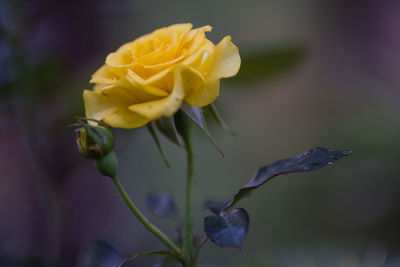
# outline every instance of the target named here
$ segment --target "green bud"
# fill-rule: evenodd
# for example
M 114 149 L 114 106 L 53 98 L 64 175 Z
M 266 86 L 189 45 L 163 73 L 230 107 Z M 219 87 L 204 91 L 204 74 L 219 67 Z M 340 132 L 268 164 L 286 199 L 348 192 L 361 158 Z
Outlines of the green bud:
M 93 126 L 86 124 L 84 126 L 76 130 L 77 134 L 77 144 L 80 152 L 84 157 L 93 159 L 97 159 L 102 157 L 108 154 L 113 149 L 114 145 L 114 138 L 113 134 L 110 129 L 102 126 Z
M 99 172 L 103 175 L 112 178 L 114 178 L 117 174 L 119 167 L 119 165 L 117 157 L 113 151 L 111 151 L 111 152 L 104 156 L 95 160 L 95 165 Z

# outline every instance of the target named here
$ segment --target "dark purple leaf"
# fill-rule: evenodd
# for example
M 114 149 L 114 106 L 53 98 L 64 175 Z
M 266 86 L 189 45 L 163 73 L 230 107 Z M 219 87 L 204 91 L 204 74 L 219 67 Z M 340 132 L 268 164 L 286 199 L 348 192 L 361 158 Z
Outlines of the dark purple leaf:
M 226 123 L 219 112 L 214 103 L 211 103 L 211 104 L 205 107 L 211 114 L 217 122 L 225 131 L 234 136 L 238 135 L 237 134 L 237 133 L 230 129 L 230 128 Z
M 151 122 L 147 124 L 147 129 L 149 130 L 150 134 L 152 137 L 162 158 L 163 158 L 165 164 L 169 169 L 170 167 L 170 165 L 168 160 L 163 150 L 160 142 L 156 132 Z
M 229 202 L 225 201 L 226 202 L 221 202 L 210 200 L 208 201 L 206 201 L 203 207 L 206 209 L 210 210 L 212 212 L 217 215 L 222 211 L 223 211 L 225 207 L 226 207 Z
M 307 172 L 319 169 L 327 165 L 331 165 L 336 161 L 344 157 L 352 154 L 352 152 L 348 150 L 335 150 L 317 147 L 293 158 L 286 159 L 277 161 L 271 164 L 258 169 L 252 179 L 236 193 L 233 200 L 228 204 L 224 210 L 228 210 L 238 203 L 241 199 L 252 191 L 265 183 L 272 178 L 279 175 L 300 172 Z
M 204 119 L 203 108 L 199 107 L 192 106 L 186 103 L 185 103 L 181 106 L 181 110 L 192 120 L 200 127 L 215 147 L 220 153 L 223 157 L 225 155 L 224 154 L 221 149 L 212 137 L 208 130 L 205 118 Z
M 243 208 L 237 208 L 230 211 L 222 212 L 218 215 L 215 216 L 213 215 L 205 217 L 204 222 L 204 230 L 208 238 L 219 246 L 224 247 L 234 247 L 241 248 L 243 242 L 247 234 L 250 222 L 248 214 Z
M 167 138 L 172 142 L 181 147 L 185 147 L 182 139 L 178 132 L 175 124 L 174 117 L 163 117 L 153 122 L 158 130 Z

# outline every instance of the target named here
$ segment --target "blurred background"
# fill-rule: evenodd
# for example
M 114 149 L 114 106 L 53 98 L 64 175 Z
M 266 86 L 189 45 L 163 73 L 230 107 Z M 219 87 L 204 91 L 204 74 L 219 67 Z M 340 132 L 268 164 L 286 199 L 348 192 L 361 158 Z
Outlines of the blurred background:
M 58 0 L 0 0 L 0 266 L 88 266 L 87 262 L 98 262 L 89 266 L 114 266 L 116 258 L 164 247 L 132 215 L 117 193 L 110 180 L 97 173 L 91 162 L 81 157 L 76 148 L 74 131 L 66 126 L 73 121 L 73 115 L 83 115 L 82 90 L 90 87 L 88 82 L 92 73 L 103 64 L 106 55 L 124 43 L 155 29 L 175 23 L 191 22 L 197 27 L 209 24 L 215 28 L 207 36 L 216 43 L 228 33 L 240 49 L 243 62 L 239 76 L 222 82 L 221 94 L 216 103 L 228 124 L 239 134 L 235 138 L 212 123 L 208 125 L 227 156 L 222 158 L 200 130 L 195 131 L 196 170 L 194 207 L 196 236 L 203 237 L 202 218 L 209 214 L 201 209 L 205 200 L 228 200 L 237 189 L 248 181 L 258 167 L 282 158 L 294 156 L 316 146 L 353 150 L 354 154 L 333 166 L 308 174 L 294 174 L 280 177 L 268 183 L 239 205 L 249 211 L 251 218 L 250 231 L 242 249 L 222 249 L 209 242 L 205 245 L 200 258 L 200 266 L 290 266 L 400 266 L 400 156 L 400 105 L 400 1 L 290 0 L 273 1 L 259 0 L 207 0 L 195 1 L 173 0 L 96 0 Z M 151 220 L 172 236 L 176 236 L 178 222 L 158 220 L 146 208 L 146 194 L 168 191 L 174 195 L 182 217 L 185 177 L 185 156 L 182 150 L 162 139 L 162 143 L 172 165 L 171 170 L 165 167 L 149 134 L 141 129 L 116 131 L 121 180 L 137 204 Z M 153 266 L 159 259 L 155 256 L 133 261 L 123 266 Z

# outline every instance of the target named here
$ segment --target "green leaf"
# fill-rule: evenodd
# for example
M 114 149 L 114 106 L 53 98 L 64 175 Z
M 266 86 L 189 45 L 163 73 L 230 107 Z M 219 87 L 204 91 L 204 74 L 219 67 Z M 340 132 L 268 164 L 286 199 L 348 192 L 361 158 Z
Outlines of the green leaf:
M 174 117 L 162 117 L 154 122 L 157 129 L 167 138 L 172 142 L 177 145 L 181 147 L 185 147 L 182 139 L 178 132 L 175 124 Z
M 148 123 L 147 126 L 147 128 L 154 141 L 161 156 L 164 162 L 168 169 L 169 168 L 171 167 L 169 162 L 164 152 L 158 137 L 156 132 L 152 124 L 153 123 Z
M 114 247 L 104 241 L 99 240 L 92 243 L 88 249 L 81 255 L 76 266 L 81 267 L 102 267 L 117 266 L 121 262 L 122 258 L 119 254 Z
M 208 130 L 204 116 L 202 108 L 198 107 L 192 106 L 186 103 L 185 103 L 181 106 L 181 110 L 193 121 L 200 127 L 212 143 L 222 156 L 224 156 L 224 154 L 221 149 L 212 137 Z
M 265 183 L 272 178 L 279 175 L 300 172 L 307 172 L 319 169 L 327 165 L 331 165 L 336 161 L 344 157 L 352 154 L 352 152 L 348 150 L 335 150 L 317 147 L 293 158 L 286 159 L 277 161 L 269 165 L 267 165 L 258 169 L 252 179 L 236 193 L 233 200 L 226 206 L 224 210 L 228 210 L 238 203 L 241 199 L 247 195 L 252 191 Z
M 219 246 L 224 247 L 234 247 L 241 248 L 243 242 L 247 234 L 250 222 L 248 213 L 244 209 L 240 208 L 235 209 L 230 211 L 222 212 L 216 216 L 213 215 L 205 217 L 204 222 L 204 230 L 208 238 L 212 241 Z
M 245 82 L 254 81 L 258 79 L 267 79 L 273 77 L 291 69 L 299 63 L 303 59 L 305 50 L 302 44 L 284 44 L 282 45 L 276 45 L 272 47 L 267 47 L 259 49 L 254 49 L 241 52 L 242 62 L 242 67 L 239 72 L 238 75 L 230 79 L 230 81 Z
M 177 207 L 171 194 L 166 192 L 158 194 L 151 194 L 147 196 L 147 205 L 154 215 L 164 218 L 167 218 L 176 216 L 178 212 L 177 211 Z

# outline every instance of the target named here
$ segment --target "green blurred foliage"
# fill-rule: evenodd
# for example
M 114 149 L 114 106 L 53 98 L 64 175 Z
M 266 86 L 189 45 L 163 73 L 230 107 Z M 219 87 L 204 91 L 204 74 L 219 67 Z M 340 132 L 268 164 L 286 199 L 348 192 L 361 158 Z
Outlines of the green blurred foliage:
M 241 49 L 241 53 L 242 61 L 240 70 L 237 76 L 233 77 L 230 81 L 235 82 L 247 83 L 259 80 L 265 80 L 272 79 L 293 69 L 300 64 L 302 60 L 305 56 L 306 50 L 303 44 L 290 43 L 284 43 L 272 45 L 267 45 L 257 48 L 246 48 Z

